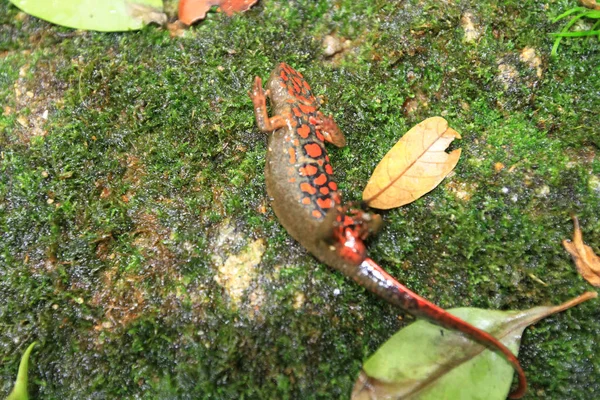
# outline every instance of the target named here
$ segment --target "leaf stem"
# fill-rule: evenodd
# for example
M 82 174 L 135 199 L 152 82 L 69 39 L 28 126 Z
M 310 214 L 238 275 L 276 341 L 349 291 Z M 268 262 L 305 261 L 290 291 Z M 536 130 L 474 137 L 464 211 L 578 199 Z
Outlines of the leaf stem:
M 575 306 L 581 303 L 596 297 L 598 296 L 598 292 L 590 291 L 563 303 L 559 305 L 552 307 L 552 310 L 550 314 L 558 313 Z

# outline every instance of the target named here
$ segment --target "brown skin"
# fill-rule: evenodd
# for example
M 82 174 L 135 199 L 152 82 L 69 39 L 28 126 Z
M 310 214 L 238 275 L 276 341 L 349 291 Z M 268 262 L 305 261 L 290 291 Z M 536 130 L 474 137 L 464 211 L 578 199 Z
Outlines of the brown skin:
M 345 139 L 333 119 L 325 116 L 318 110 L 319 104 L 302 75 L 283 63 L 274 69 L 267 83 L 267 92 L 263 91 L 261 79 L 256 76 L 252 92 L 248 93 L 253 101 L 257 125 L 263 132 L 272 132 L 269 137 L 265 174 L 267 190 L 275 213 L 286 230 L 312 254 L 322 262 L 336 269 L 388 302 L 445 328 L 462 332 L 470 338 L 492 350 L 502 353 L 518 372 L 519 386 L 510 394 L 511 398 L 522 398 L 527 386 L 524 373 L 517 359 L 510 350 L 491 335 L 446 312 L 403 286 L 367 256 L 363 241 L 378 228 L 381 222 L 379 216 L 346 206 L 340 206 L 341 199 L 332 176 L 332 171 L 324 146 L 324 140 L 339 146 L 345 145 Z M 274 116 L 269 119 L 266 108 L 266 96 L 270 98 Z

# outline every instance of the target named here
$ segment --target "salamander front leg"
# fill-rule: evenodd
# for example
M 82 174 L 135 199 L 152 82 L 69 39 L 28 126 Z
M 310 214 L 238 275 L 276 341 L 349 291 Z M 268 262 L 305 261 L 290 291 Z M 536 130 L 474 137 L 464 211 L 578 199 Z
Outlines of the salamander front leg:
M 331 143 L 337 147 L 344 147 L 346 144 L 346 140 L 343 134 L 331 116 L 326 116 L 318 110 L 316 117 L 309 121 L 315 125 L 316 129 L 322 133 L 325 140 L 326 141 Z
M 262 82 L 261 78 L 257 76 L 254 81 L 253 90 L 248 92 L 248 94 L 252 100 L 254 107 L 254 111 L 257 125 L 262 132 L 271 132 L 287 125 L 287 118 L 283 116 L 277 115 L 270 118 L 269 119 L 266 107 L 266 98 L 269 94 L 269 92 L 263 90 Z

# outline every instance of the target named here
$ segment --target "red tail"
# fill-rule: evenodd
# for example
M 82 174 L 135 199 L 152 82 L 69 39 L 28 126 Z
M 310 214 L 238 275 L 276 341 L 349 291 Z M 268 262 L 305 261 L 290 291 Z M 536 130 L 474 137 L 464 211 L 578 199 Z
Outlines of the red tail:
M 462 332 L 470 338 L 489 349 L 501 352 L 512 365 L 517 373 L 519 381 L 518 387 L 508 396 L 513 399 L 517 399 L 523 396 L 527 388 L 526 376 L 517 358 L 509 349 L 490 334 L 456 317 L 416 294 L 397 281 L 371 259 L 367 258 L 361 263 L 359 275 L 355 279 L 366 288 L 390 302 L 397 305 L 416 316 L 424 318 L 444 328 Z M 370 280 L 370 284 L 364 282 Z

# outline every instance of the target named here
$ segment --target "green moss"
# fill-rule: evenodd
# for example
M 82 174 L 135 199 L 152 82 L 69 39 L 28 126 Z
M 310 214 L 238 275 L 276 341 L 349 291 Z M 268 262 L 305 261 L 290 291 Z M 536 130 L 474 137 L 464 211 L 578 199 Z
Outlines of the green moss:
M 562 42 L 560 56 L 550 59 L 551 33 L 560 28 L 550 20 L 573 5 L 565 1 L 553 4 L 491 1 L 441 5 L 437 2 L 344 1 L 261 2 L 247 13 L 230 18 L 214 13 L 180 39 L 157 27 L 121 34 L 76 32 L 22 15 L 5 1 L 0 3 L 0 96 L 6 99 L 0 120 L 0 329 L 2 360 L 0 393 L 7 394 L 17 369 L 20 343 L 38 340 L 41 346 L 30 374 L 38 398 L 110 397 L 185 398 L 347 398 L 363 359 L 400 327 L 413 320 L 315 260 L 287 235 L 269 208 L 263 178 L 266 137 L 255 128 L 251 103 L 246 94 L 255 75 L 266 77 L 276 62 L 285 61 L 302 71 L 317 94 L 326 95 L 325 113 L 332 113 L 348 138 L 349 147 L 329 151 L 344 197 L 357 200 L 371 171 L 390 146 L 411 126 L 432 115 L 444 115 L 463 138 L 452 145 L 464 150 L 455 174 L 434 191 L 411 205 L 383 213 L 387 226 L 369 243 L 371 256 L 411 288 L 441 305 L 515 309 L 560 302 L 588 289 L 559 243 L 572 235 L 571 212 L 579 214 L 586 242 L 598 251 L 600 236 L 598 188 L 600 133 L 597 126 L 599 45 L 596 38 Z M 591 302 L 537 324 L 526 332 L 520 355 L 532 387 L 527 398 L 587 399 L 598 390 L 598 347 L 593 345 L 600 332 L 596 304 Z M 234 254 L 257 237 L 267 239 L 267 249 L 243 305 L 235 310 L 214 278 L 217 269 L 211 256 Z M 329 33 L 351 41 L 345 53 L 325 60 L 320 41 Z M 466 44 L 460 18 L 469 11 L 481 36 Z M 524 47 L 534 48 L 542 74 L 519 58 Z M 222 244 L 220 234 L 227 223 L 235 227 Z M 264 298 L 256 308 L 252 302 L 262 291 Z

